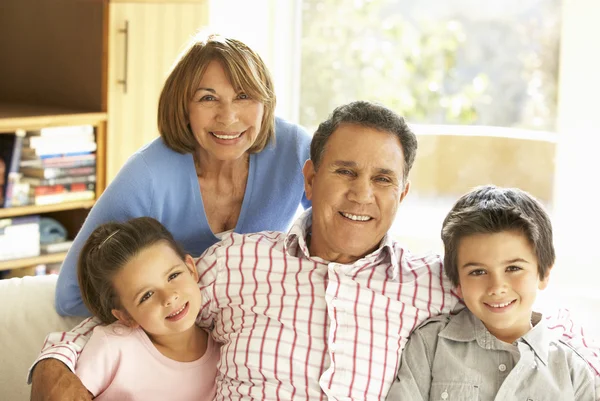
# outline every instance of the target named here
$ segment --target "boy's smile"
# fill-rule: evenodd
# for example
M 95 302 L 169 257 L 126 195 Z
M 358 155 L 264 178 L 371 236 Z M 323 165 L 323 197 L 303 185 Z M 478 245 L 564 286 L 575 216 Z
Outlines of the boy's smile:
M 538 271 L 538 261 L 533 249 L 526 236 L 518 231 L 503 231 L 498 233 L 469 235 L 460 240 L 457 255 L 459 278 L 460 283 L 457 290 L 471 312 L 482 321 L 488 330 L 499 339 L 508 343 L 512 343 L 530 330 L 532 308 L 538 289 L 543 289 L 547 286 L 549 274 L 541 281 Z

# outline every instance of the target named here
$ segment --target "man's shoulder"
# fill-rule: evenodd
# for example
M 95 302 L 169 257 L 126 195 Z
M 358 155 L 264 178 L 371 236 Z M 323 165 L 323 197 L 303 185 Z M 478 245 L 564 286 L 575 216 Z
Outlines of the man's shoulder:
M 414 253 L 397 241 L 392 241 L 391 245 L 393 250 L 394 256 L 404 269 L 415 270 L 422 268 L 427 268 L 438 271 L 442 270 L 443 264 L 443 260 L 442 256 L 433 252 Z
M 272 248 L 274 245 L 283 244 L 286 238 L 286 233 L 275 231 L 260 231 L 262 232 L 248 233 L 240 233 L 232 232 L 223 237 L 221 241 L 215 244 L 211 247 L 216 252 L 226 251 L 230 252 L 232 248 L 246 248 L 251 245 L 256 248 L 261 247 Z

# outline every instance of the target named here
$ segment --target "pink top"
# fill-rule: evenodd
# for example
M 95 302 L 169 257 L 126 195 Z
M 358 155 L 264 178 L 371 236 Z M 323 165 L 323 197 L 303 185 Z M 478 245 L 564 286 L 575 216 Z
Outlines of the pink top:
M 215 381 L 219 351 L 217 344 L 209 337 L 207 349 L 202 357 L 192 362 L 178 362 L 164 356 L 154 346 L 145 332 L 140 329 L 131 329 L 118 323 L 107 326 L 96 326 L 91 337 L 77 362 L 76 373 L 86 387 L 98 401 L 107 400 L 133 401 L 138 400 L 150 401 L 155 400 L 190 401 L 213 400 L 215 395 Z

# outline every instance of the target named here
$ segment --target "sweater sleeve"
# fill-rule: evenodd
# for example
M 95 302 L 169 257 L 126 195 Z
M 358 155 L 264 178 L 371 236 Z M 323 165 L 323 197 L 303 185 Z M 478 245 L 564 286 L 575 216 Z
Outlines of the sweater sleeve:
M 130 158 L 94 205 L 74 241 L 62 265 L 57 284 L 55 299 L 56 310 L 60 315 L 89 316 L 89 312 L 83 303 L 81 296 L 77 279 L 76 267 L 81 249 L 91 233 L 100 225 L 112 221 L 124 221 L 131 218 L 145 216 L 151 216 L 152 200 L 154 196 L 152 175 L 142 153 L 138 153 Z

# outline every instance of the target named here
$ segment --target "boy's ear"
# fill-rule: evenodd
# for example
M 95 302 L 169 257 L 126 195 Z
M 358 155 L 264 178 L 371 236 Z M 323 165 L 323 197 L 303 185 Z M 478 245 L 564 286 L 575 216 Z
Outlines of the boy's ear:
M 186 255 L 184 261 L 190 273 L 196 282 L 200 281 L 199 280 L 199 275 L 196 268 L 196 264 L 194 260 L 191 255 L 187 254 Z
M 125 311 L 118 309 L 112 309 L 111 312 L 112 314 L 120 323 L 133 329 L 139 327 L 139 324 Z
M 545 276 L 542 280 L 540 280 L 538 284 L 538 288 L 539 290 L 543 290 L 546 289 L 549 283 L 550 275 L 551 270 L 553 266 L 550 266 L 547 270 Z
M 458 284 L 455 289 L 456 294 L 462 299 L 464 299 L 461 286 L 459 285 L 461 284 Z

